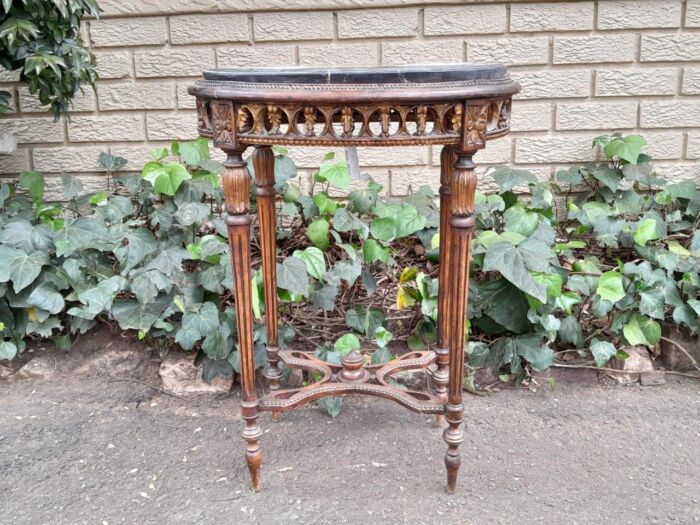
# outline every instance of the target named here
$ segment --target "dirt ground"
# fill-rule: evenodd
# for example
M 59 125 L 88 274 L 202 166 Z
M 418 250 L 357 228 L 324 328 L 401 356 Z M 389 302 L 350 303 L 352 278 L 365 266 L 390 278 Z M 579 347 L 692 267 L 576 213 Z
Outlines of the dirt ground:
M 387 401 L 364 398 L 347 399 L 341 415 L 334 421 L 313 405 L 286 415 L 276 424 L 263 414 L 263 489 L 257 494 L 248 490 L 238 393 L 222 397 L 175 399 L 137 382 L 116 381 L 105 374 L 75 375 L 70 356 L 56 356 L 56 374 L 48 380 L 0 381 L 0 524 L 29 524 L 294 523 L 412 523 L 461 524 L 700 523 L 700 381 L 671 377 L 662 387 L 614 386 L 597 382 L 560 380 L 556 389 L 506 390 L 481 397 L 465 394 L 467 438 L 463 446 L 458 494 L 445 494 L 444 444 L 430 417 L 416 415 Z M 157 385 L 155 376 L 144 381 Z

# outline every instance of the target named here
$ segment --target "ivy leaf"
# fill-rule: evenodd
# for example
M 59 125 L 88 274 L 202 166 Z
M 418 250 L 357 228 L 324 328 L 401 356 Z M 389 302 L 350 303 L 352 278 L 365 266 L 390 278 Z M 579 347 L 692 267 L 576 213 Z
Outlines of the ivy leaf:
M 44 188 L 45 184 L 43 175 L 39 172 L 35 171 L 24 171 L 19 174 L 19 185 L 24 188 L 27 189 L 34 204 L 36 205 L 41 202 L 44 192 Z
M 368 264 L 376 261 L 380 261 L 385 263 L 388 262 L 389 254 L 389 248 L 383 247 L 375 239 L 367 239 L 363 245 L 363 255 L 364 259 Z
M 372 221 L 370 225 L 370 232 L 374 238 L 383 241 L 388 242 L 394 239 L 397 235 L 397 229 L 394 220 L 388 216 L 384 218 L 378 218 Z
M 607 300 L 614 303 L 621 299 L 626 295 L 624 289 L 622 275 L 616 271 L 609 271 L 604 273 L 600 276 L 596 292 L 603 300 Z
M 336 211 L 337 207 L 337 203 L 333 200 L 324 192 L 320 192 L 313 196 L 313 201 L 318 208 L 321 215 L 334 215 Z
M 325 397 L 317 400 L 317 404 L 330 415 L 332 419 L 335 419 L 340 413 L 342 409 L 343 399 L 342 397 L 333 396 L 331 397 Z
M 12 281 L 14 293 L 18 293 L 32 283 L 39 276 L 42 266 L 49 264 L 49 258 L 47 253 L 36 251 L 28 254 L 20 250 L 17 250 L 5 245 L 0 245 L 0 260 L 2 263 L 0 266 L 0 282 Z
M 178 149 L 178 153 L 181 159 L 189 166 L 198 167 L 204 161 L 209 159 L 208 142 L 206 138 L 200 137 L 196 141 L 180 143 Z
M 607 158 L 619 158 L 624 160 L 631 164 L 636 164 L 642 148 L 646 143 L 645 139 L 639 135 L 630 134 L 623 137 L 616 138 L 609 142 L 604 148 L 604 152 Z
M 546 303 L 546 287 L 533 279 L 526 266 L 523 255 L 519 250 L 519 246 L 513 246 L 507 242 L 498 242 L 489 248 L 484 259 L 483 268 L 484 271 L 498 271 L 507 279 L 517 287 L 537 299 L 542 303 Z
M 341 232 L 345 232 L 362 229 L 365 225 L 363 222 L 345 208 L 339 208 L 336 212 L 333 218 L 333 226 L 336 231 Z
M 335 307 L 335 301 L 339 291 L 338 282 L 333 282 L 325 284 L 319 288 L 311 292 L 310 297 L 312 304 L 316 307 L 326 311 L 332 311 Z
M 664 299 L 665 295 L 664 290 L 656 288 L 650 288 L 640 293 L 639 312 L 644 315 L 663 320 L 665 318 L 664 307 Z
M 642 345 L 653 346 L 657 344 L 661 337 L 661 328 L 658 322 L 639 314 L 635 314 L 623 328 L 623 334 L 630 345 Z
M 202 349 L 209 359 L 218 360 L 227 358 L 231 350 L 231 346 L 228 337 L 230 331 L 225 331 L 220 329 L 226 325 L 221 324 L 219 329 L 212 332 L 206 336 L 202 345 Z
M 372 364 L 383 364 L 388 362 L 391 360 L 392 356 L 388 349 L 384 346 L 381 346 L 373 352 L 371 360 Z M 391 332 L 384 331 L 389 334 Z
M 65 302 L 62 294 L 58 292 L 53 284 L 48 282 L 45 282 L 35 288 L 29 296 L 27 300 L 28 303 L 33 306 L 47 311 L 52 314 L 57 314 L 61 312 L 65 306 Z
M 643 247 L 650 240 L 658 239 L 657 226 L 656 219 L 651 218 L 641 220 L 633 236 L 635 243 Z
M 277 263 L 277 286 L 288 291 L 293 294 L 308 296 L 309 292 L 309 278 L 305 261 L 295 257 L 288 257 L 281 264 Z
M 334 349 L 342 355 L 349 353 L 354 350 L 359 351 L 361 347 L 359 339 L 355 334 L 349 333 L 345 334 L 336 340 L 334 344 Z
M 583 332 L 582 327 L 575 317 L 570 315 L 563 319 L 558 330 L 558 335 L 561 341 L 571 343 L 576 348 L 582 348 L 584 343 Z
M 314 245 L 322 250 L 325 250 L 331 245 L 328 237 L 329 233 L 329 223 L 324 217 L 311 222 L 308 226 L 306 234 Z
M 618 190 L 620 183 L 622 179 L 621 175 L 616 171 L 610 168 L 606 167 L 597 167 L 591 171 L 592 176 L 602 183 L 612 191 L 614 192 Z
M 323 252 L 319 249 L 315 247 L 308 247 L 303 250 L 296 250 L 293 254 L 293 256 L 303 260 L 305 263 L 308 274 L 318 280 L 322 280 L 326 270 L 326 264 Z
M 9 341 L 2 341 L 0 344 L 0 360 L 11 360 L 17 355 L 18 351 L 17 346 L 13 342 Z
M 600 368 L 605 366 L 610 359 L 618 352 L 612 343 L 606 341 L 602 341 L 595 338 L 591 341 L 590 350 L 596 363 L 596 366 Z
M 325 162 L 321 164 L 318 175 L 328 182 L 332 186 L 341 190 L 346 191 L 349 189 L 350 179 L 348 166 L 345 160 L 341 160 L 333 163 Z
M 518 204 L 511 207 L 504 212 L 505 226 L 505 230 L 517 233 L 527 237 L 531 235 L 537 229 L 540 218 L 540 214 L 526 210 L 523 205 Z
M 524 358 L 535 371 L 542 371 L 548 368 L 553 363 L 554 353 L 550 348 L 542 343 L 541 337 L 537 335 L 528 335 L 515 338 L 515 347 L 518 355 Z
M 200 202 L 187 202 L 179 207 L 176 213 L 177 220 L 184 226 L 190 226 L 196 223 L 202 223 L 210 214 L 210 207 L 208 204 Z
M 174 196 L 180 186 L 183 182 L 192 178 L 190 174 L 185 167 L 177 163 L 171 163 L 164 165 L 159 162 L 149 162 L 144 167 L 142 173 L 142 177 L 153 185 L 154 192 L 159 195 Z
M 499 195 L 512 190 L 517 186 L 522 186 L 528 184 L 537 182 L 536 176 L 529 171 L 504 167 L 498 167 L 488 172 L 488 175 L 491 175 L 499 188 Z
M 418 231 L 423 229 L 426 225 L 427 219 L 424 215 L 420 215 L 415 207 L 411 206 L 405 206 L 400 209 L 395 218 L 396 234 L 397 238 L 405 237 L 413 234 Z
M 153 235 L 149 230 L 141 228 L 139 229 L 128 229 L 122 237 L 122 241 L 127 241 L 127 244 L 118 247 L 114 249 L 114 254 L 122 266 L 122 275 L 126 274 L 149 255 L 155 252 L 157 244 Z
M 334 267 L 333 272 L 335 276 L 346 281 L 349 286 L 352 286 L 360 275 L 362 271 L 362 261 L 356 257 L 357 258 L 337 262 Z
M 115 301 L 112 307 L 112 315 L 122 329 L 126 330 L 131 329 L 144 333 L 148 332 L 152 326 L 158 319 L 167 306 L 171 304 L 170 296 L 162 295 L 152 302 L 144 304 L 139 303 L 137 300 L 130 299 Z
M 75 197 L 80 194 L 83 190 L 83 185 L 80 179 L 74 176 L 62 174 L 61 178 L 63 190 L 63 194 L 66 199 L 71 199 Z

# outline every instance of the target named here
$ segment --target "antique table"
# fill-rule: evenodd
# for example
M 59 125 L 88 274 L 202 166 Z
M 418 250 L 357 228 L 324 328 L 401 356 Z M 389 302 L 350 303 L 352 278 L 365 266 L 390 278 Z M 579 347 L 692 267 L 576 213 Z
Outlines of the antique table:
M 242 390 L 242 415 L 246 423 L 243 437 L 247 444 L 246 459 L 253 489 L 258 491 L 261 462 L 259 411 L 284 412 L 320 397 L 359 394 L 388 398 L 418 413 L 436 414 L 448 422 L 443 434 L 448 447 L 445 458 L 448 492 L 454 492 L 460 462 L 459 447 L 464 438 L 462 393 L 467 295 L 476 178 L 473 154 L 486 146 L 486 141 L 509 133 L 511 98 L 520 88 L 510 78 L 504 65 L 459 64 L 453 65 L 326 69 L 298 68 L 218 69 L 204 72 L 203 79 L 188 89 L 197 98 L 198 134 L 212 139 L 227 155 L 223 180 L 236 303 Z M 320 361 L 307 352 L 278 350 L 274 160 L 271 145 L 360 146 L 441 145 L 440 248 L 438 339 L 435 351 L 412 352 L 383 365 L 367 365 L 356 351 L 345 356 L 340 365 Z M 249 174 L 241 154 L 253 145 L 254 184 L 260 228 L 265 303 L 269 394 L 257 397 L 253 353 L 253 319 L 251 301 Z M 401 389 L 389 383 L 389 376 L 399 370 L 426 368 L 431 379 L 428 392 Z M 287 366 L 317 373 L 322 379 L 301 388 L 280 389 L 280 360 Z

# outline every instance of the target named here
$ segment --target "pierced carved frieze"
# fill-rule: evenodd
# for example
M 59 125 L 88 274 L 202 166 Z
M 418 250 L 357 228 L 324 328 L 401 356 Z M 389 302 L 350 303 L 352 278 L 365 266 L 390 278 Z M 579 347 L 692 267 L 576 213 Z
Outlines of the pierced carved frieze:
M 226 101 L 198 99 L 197 106 L 199 134 L 214 138 L 217 145 L 230 143 L 234 140 L 241 144 L 355 145 L 456 144 L 462 142 L 469 147 L 484 147 L 485 140 L 509 133 L 511 98 L 501 98 L 482 105 L 472 105 L 460 103 L 411 104 L 391 105 L 382 104 L 349 106 L 272 104 L 254 103 L 233 104 Z

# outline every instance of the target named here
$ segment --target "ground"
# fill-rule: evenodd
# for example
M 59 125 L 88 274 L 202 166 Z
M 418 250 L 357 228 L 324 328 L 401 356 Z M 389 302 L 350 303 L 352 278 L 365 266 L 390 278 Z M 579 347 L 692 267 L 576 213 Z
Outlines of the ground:
M 78 376 L 67 371 L 58 355 L 56 375 L 47 380 L 0 381 L 0 522 L 10 524 L 245 523 L 441 523 L 700 523 L 700 381 L 670 376 L 667 385 L 658 387 L 614 386 L 597 382 L 559 380 L 557 388 L 508 389 L 481 397 L 465 394 L 467 433 L 457 495 L 446 495 L 443 459 L 445 446 L 430 417 L 416 415 L 387 401 L 364 398 L 348 399 L 339 417 L 334 421 L 313 405 L 286 415 L 276 424 L 265 414 L 260 419 L 264 459 L 261 492 L 250 492 L 243 457 L 238 392 L 222 397 L 175 399 L 142 384 L 119 380 L 100 374 Z M 146 377 L 145 382 L 157 385 L 156 379 Z

